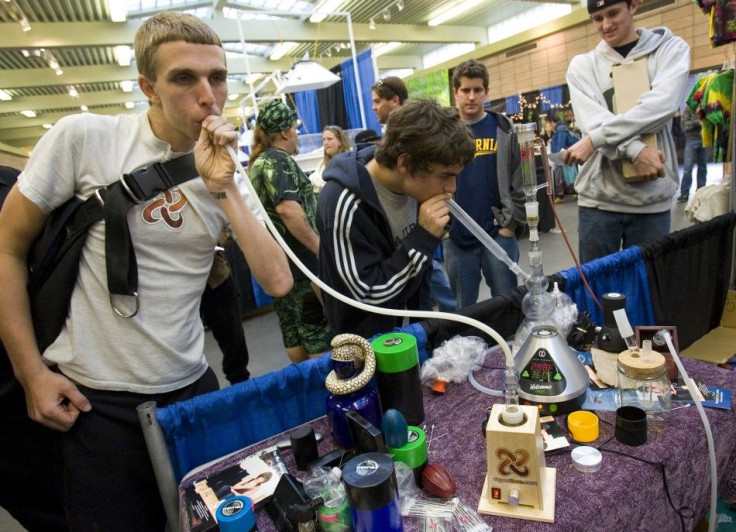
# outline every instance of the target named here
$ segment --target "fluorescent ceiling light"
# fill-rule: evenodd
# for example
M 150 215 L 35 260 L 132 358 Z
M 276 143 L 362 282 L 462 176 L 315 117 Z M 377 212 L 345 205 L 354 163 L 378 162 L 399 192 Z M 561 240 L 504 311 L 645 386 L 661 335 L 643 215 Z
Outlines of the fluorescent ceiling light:
M 455 4 L 452 8 L 440 10 L 434 12 L 430 15 L 430 19 L 428 23 L 429 26 L 436 26 L 455 18 L 470 10 L 483 2 L 485 0 L 466 0 Z
M 29 118 L 33 118 L 37 116 L 35 112 L 31 110 L 25 110 L 21 111 L 21 114 Z
M 80 108 L 82 112 L 88 112 L 89 110 L 87 106 L 82 104 Z
M 286 41 L 288 42 L 283 42 L 274 47 L 269 57 L 271 61 L 276 61 L 280 59 L 285 55 L 297 47 L 298 43 L 294 42 L 290 42 Z
M 108 11 L 110 15 L 111 21 L 116 22 L 122 22 L 126 21 L 127 17 L 127 1 L 123 0 L 107 0 Z
M 125 102 L 125 108 L 128 109 L 133 109 L 135 105 L 135 103 L 133 102 Z
M 240 94 L 236 93 L 234 93 L 228 95 L 228 100 L 232 101 L 235 100 L 240 97 Z
M 71 97 L 78 98 L 79 96 L 79 94 L 76 88 L 72 86 L 72 87 L 69 88 L 68 93 Z
M 26 32 L 30 31 L 32 29 L 29 23 L 29 22 L 25 16 L 22 16 L 19 21 L 23 31 Z
M 314 10 L 309 18 L 310 22 L 314 23 L 318 23 L 324 20 L 331 13 L 338 11 L 342 4 L 344 0 L 323 0 Z
M 45 129 L 50 129 L 52 126 L 52 124 L 50 123 L 46 123 L 41 126 Z
M 128 93 L 132 92 L 133 88 L 133 81 L 129 80 L 124 80 L 120 82 L 120 87 L 123 92 Z
M 376 57 L 383 55 L 403 45 L 403 43 L 399 42 L 387 42 L 374 46 L 373 51 L 373 55 Z
M 278 87 L 277 94 L 283 94 L 309 90 L 320 89 L 328 87 L 341 80 L 337 75 L 312 60 L 303 60 L 294 64 L 290 70 L 283 75 L 283 83 Z
M 114 53 L 119 66 L 129 66 L 131 63 L 131 54 L 132 50 L 130 46 L 126 45 L 117 45 L 114 49 Z
M 12 99 L 12 97 L 10 94 L 3 90 L 0 90 L 0 100 L 8 101 Z

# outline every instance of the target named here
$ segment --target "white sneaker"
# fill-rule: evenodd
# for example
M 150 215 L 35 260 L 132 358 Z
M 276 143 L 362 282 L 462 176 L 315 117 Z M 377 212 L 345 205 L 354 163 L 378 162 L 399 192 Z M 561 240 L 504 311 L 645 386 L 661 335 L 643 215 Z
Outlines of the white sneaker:
M 558 228 L 554 227 L 548 231 L 548 233 L 557 234 L 561 234 L 561 230 Z

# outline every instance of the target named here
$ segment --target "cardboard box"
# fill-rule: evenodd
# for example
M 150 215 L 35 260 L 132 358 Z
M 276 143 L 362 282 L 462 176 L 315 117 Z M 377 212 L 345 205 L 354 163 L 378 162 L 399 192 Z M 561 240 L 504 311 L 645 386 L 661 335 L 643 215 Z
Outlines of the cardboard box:
M 646 58 L 627 63 L 613 66 L 612 71 L 614 90 L 614 112 L 618 114 L 624 113 L 636 105 L 640 96 L 651 89 L 651 85 L 648 75 Z M 623 159 L 622 164 L 624 178 L 629 182 L 641 181 L 631 161 Z M 641 134 L 640 140 L 649 147 L 657 149 L 657 142 L 655 133 Z
M 683 350 L 681 354 L 693 358 L 717 364 L 724 363 L 736 354 L 736 290 L 729 290 L 723 312 L 720 326 L 714 329 L 689 346 L 687 349 Z

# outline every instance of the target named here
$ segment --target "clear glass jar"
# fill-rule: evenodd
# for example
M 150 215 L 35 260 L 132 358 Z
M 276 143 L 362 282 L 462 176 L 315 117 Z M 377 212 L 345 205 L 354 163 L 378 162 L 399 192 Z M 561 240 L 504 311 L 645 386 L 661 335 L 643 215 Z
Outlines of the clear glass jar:
M 671 407 L 671 390 L 664 355 L 652 350 L 648 344 L 642 350 L 628 350 L 621 353 L 618 358 L 617 391 L 618 406 L 634 406 L 646 411 L 648 423 L 663 423 L 667 421 Z

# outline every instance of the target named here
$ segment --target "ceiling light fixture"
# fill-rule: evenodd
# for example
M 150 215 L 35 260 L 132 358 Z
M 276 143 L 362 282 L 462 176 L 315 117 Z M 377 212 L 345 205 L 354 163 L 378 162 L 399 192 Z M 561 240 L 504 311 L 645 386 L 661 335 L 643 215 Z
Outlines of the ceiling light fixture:
M 30 31 L 32 29 L 28 20 L 25 16 L 22 16 L 19 21 L 23 31 L 26 32 Z
M 315 7 L 308 21 L 314 23 L 319 23 L 332 13 L 338 11 L 344 0 L 324 0 Z
M 80 97 L 79 96 L 79 94 L 77 90 L 74 86 L 70 86 L 68 89 L 68 92 L 69 96 L 76 98 Z
M 369 23 L 368 25 L 369 29 L 374 30 L 376 26 L 375 21 L 379 16 L 385 21 L 389 21 L 391 18 L 391 8 L 395 6 L 399 10 L 397 11 L 402 11 L 404 8 L 404 0 L 395 0 L 380 10 L 380 11 L 369 18 Z
M 2 100 L 7 101 L 12 100 L 12 96 L 7 92 L 3 90 L 0 90 L 0 100 Z
M 241 95 L 237 93 L 233 93 L 228 95 L 228 100 L 232 101 L 238 99 L 240 96 Z
M 132 92 L 133 88 L 133 81 L 129 80 L 124 80 L 119 83 L 120 87 L 123 92 L 128 93 Z
M 283 75 L 283 83 L 278 87 L 277 94 L 283 94 L 302 91 L 326 88 L 341 80 L 337 75 L 314 61 L 309 60 L 307 55 L 306 58 L 294 64 L 289 71 Z
M 135 105 L 135 103 L 133 102 L 125 102 L 125 104 L 124 104 L 126 109 L 133 109 Z
M 33 118 L 37 116 L 35 112 L 31 110 L 24 110 L 20 112 L 23 116 L 25 116 L 29 118 Z
M 63 74 L 63 71 L 60 66 L 58 60 L 54 56 L 51 51 L 46 49 L 42 48 L 39 54 L 51 69 L 55 70 L 56 74 L 59 75 Z
M 285 55 L 290 52 L 298 46 L 298 43 L 292 42 L 286 41 L 288 42 L 282 42 L 273 48 L 269 56 L 269 60 L 276 61 L 280 59 Z
M 80 107 L 81 111 L 86 113 L 87 112 L 89 111 L 88 107 L 85 105 L 81 105 Z
M 116 22 L 125 22 L 127 19 L 127 2 L 119 0 L 108 0 L 106 2 L 111 21 Z
M 430 26 L 436 26 L 455 18 L 472 9 L 482 3 L 485 0 L 466 0 L 457 3 L 448 9 L 441 9 L 430 14 L 430 19 L 427 24 Z
M 52 124 L 50 123 L 45 123 L 41 126 L 45 129 L 50 129 L 52 128 Z
M 132 50 L 130 46 L 126 45 L 117 45 L 114 49 L 114 54 L 117 62 L 119 66 L 129 66 L 131 63 L 131 56 Z

